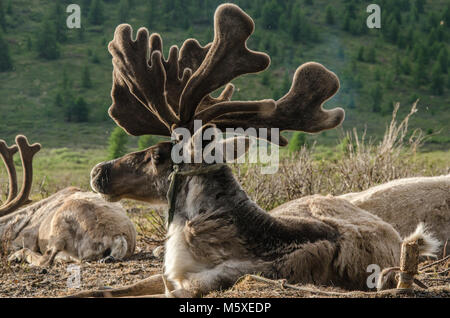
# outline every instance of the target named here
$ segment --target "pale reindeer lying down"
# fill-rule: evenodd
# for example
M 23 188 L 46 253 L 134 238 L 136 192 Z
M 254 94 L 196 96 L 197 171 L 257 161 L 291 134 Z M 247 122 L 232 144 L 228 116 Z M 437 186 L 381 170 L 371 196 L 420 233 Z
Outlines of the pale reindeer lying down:
M 433 177 L 423 177 L 405 178 L 396 180 L 370 188 L 362 192 L 350 193 L 338 196 L 337 198 L 341 198 L 350 202 L 354 205 L 375 215 L 390 224 L 404 237 L 415 231 L 417 224 L 424 223 L 434 234 L 437 239 L 443 243 L 450 239 L 450 175 L 444 175 Z M 304 204 L 307 197 L 290 201 L 269 212 L 272 213 L 281 210 L 293 210 L 300 209 Z M 443 252 L 444 244 L 441 244 L 438 253 Z M 450 246 L 447 244 L 446 255 L 450 253 Z
M 405 236 L 412 232 L 419 222 L 425 223 L 433 232 L 438 240 L 444 243 L 450 240 L 450 174 L 446 175 L 433 177 L 422 177 L 408 178 L 396 180 L 380 185 L 358 193 L 351 193 L 340 196 L 357 206 L 378 216 L 392 225 L 395 229 L 399 231 L 400 235 Z M 447 244 L 446 255 L 450 254 L 450 244 Z M 439 252 L 443 252 L 444 244 L 441 244 L 441 248 Z
M 199 296 L 214 290 L 230 287 L 240 277 L 249 273 L 259 273 L 270 278 L 284 278 L 293 283 L 312 283 L 318 285 L 335 285 L 350 289 L 366 289 L 367 265 L 376 264 L 382 267 L 398 266 L 402 239 L 394 228 L 380 218 L 340 198 L 317 196 L 300 199 L 293 208 L 279 207 L 269 214 L 252 201 L 237 182 L 228 166 L 213 164 L 173 163 L 171 154 L 174 143 L 164 142 L 139 152 L 132 153 L 115 160 L 99 164 L 91 171 L 91 184 L 94 190 L 111 201 L 129 198 L 150 202 L 169 202 L 168 232 L 164 262 L 164 273 L 122 288 L 83 292 L 73 295 L 78 297 L 133 296 Z M 113 57 L 113 103 L 109 111 L 110 116 L 131 135 L 155 134 L 169 136 L 180 126 L 195 135 L 185 150 L 191 158 L 201 153 L 208 144 L 194 142 L 201 137 L 204 129 L 212 125 L 221 129 L 241 127 L 269 128 L 278 127 L 282 130 L 300 130 L 308 132 L 317 132 L 338 126 L 344 119 L 343 109 L 324 110 L 321 105 L 338 91 L 339 85 L 336 75 L 318 63 L 307 63 L 297 69 L 290 91 L 278 101 L 268 100 L 246 102 L 230 101 L 234 87 L 229 83 L 217 99 L 209 95 L 242 74 L 261 72 L 268 67 L 270 60 L 266 54 L 248 50 L 245 42 L 255 29 L 252 19 L 235 4 L 220 5 L 215 14 L 215 36 L 213 42 L 202 48 L 196 40 L 190 39 L 185 41 L 180 51 L 174 45 L 170 50 L 168 61 L 162 58 L 162 40 L 158 34 L 149 35 L 146 29 L 139 29 L 134 42 L 130 25 L 119 25 L 108 47 Z M 420 226 L 415 234 L 407 239 L 419 241 L 421 255 L 433 253 L 438 243 Z M 241 136 L 220 141 L 216 146 L 217 154 L 228 158 L 229 153 L 223 153 L 224 146 L 247 139 Z M 194 119 L 203 120 L 204 127 L 194 132 Z M 287 144 L 287 139 L 281 138 L 279 143 L 282 147 Z M 235 150 L 233 159 L 244 154 Z
M 33 169 L 32 164 L 33 157 L 42 147 L 38 144 L 29 145 L 27 139 L 23 136 L 16 136 L 17 146 L 8 147 L 4 141 L 0 139 L 0 154 L 6 164 L 10 183 L 8 199 L 0 208 L 0 236 L 1 242 L 0 249 L 2 254 L 11 253 L 10 261 L 26 261 L 34 265 L 43 266 L 51 265 L 55 261 L 75 262 L 100 260 L 101 261 L 119 260 L 128 257 L 133 254 L 135 248 L 136 234 L 134 226 L 124 210 L 120 204 L 107 202 L 98 195 L 92 192 L 85 192 L 73 187 L 66 188 L 47 198 L 22 208 L 19 207 L 29 202 L 28 198 L 31 190 Z M 19 149 L 24 169 L 24 178 L 21 192 L 17 195 L 17 177 L 12 157 Z

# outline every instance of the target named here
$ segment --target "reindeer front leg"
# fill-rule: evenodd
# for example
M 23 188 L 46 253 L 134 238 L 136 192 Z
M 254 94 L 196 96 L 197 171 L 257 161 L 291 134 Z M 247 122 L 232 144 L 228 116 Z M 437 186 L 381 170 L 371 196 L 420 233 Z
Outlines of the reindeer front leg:
M 162 274 L 158 274 L 149 277 L 134 284 L 118 288 L 102 290 L 84 291 L 68 296 L 70 298 L 74 298 L 97 297 L 101 298 L 112 297 L 137 297 L 141 296 L 148 297 L 165 297 L 166 291 L 166 285 L 169 290 L 173 290 L 174 288 L 170 282 L 166 282 Z
M 49 250 L 43 255 L 37 252 L 35 252 L 27 248 L 24 248 L 18 251 L 17 251 L 11 255 L 8 259 L 9 262 L 20 262 L 25 261 L 30 264 L 34 266 L 44 266 L 51 265 L 52 262 L 57 253 Z
M 223 266 L 219 265 L 213 269 L 189 275 L 190 279 L 185 281 L 182 287 L 176 288 L 163 274 L 159 274 L 151 276 L 134 284 L 118 288 L 101 290 L 88 291 L 84 291 L 68 296 L 70 298 L 82 298 L 93 297 L 97 298 L 118 297 L 126 297 L 169 298 L 188 298 L 197 297 L 205 294 L 222 286 L 224 281 L 234 283 L 242 274 L 235 272 L 234 275 L 228 275 L 231 273 L 222 273 Z

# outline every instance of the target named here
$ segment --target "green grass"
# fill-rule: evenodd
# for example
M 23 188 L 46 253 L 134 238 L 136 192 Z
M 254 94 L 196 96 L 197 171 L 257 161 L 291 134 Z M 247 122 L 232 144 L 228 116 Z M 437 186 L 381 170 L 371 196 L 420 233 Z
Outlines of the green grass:
M 76 29 L 67 30 L 68 41 L 61 45 L 61 59 L 49 61 L 38 58 L 35 49 L 27 50 L 27 37 L 35 38 L 34 34 L 51 8 L 52 1 L 36 0 L 30 1 L 18 0 L 13 2 L 13 16 L 7 15 L 8 28 L 5 36 L 8 41 L 15 68 L 12 72 L 0 73 L 0 137 L 10 143 L 18 133 L 26 134 L 31 140 L 41 142 L 45 148 L 66 147 L 71 149 L 104 148 L 115 123 L 107 116 L 107 109 L 111 103 L 110 93 L 112 64 L 106 43 L 112 38 L 115 26 L 119 23 L 117 16 L 117 2 L 105 2 L 106 23 L 101 26 L 89 26 L 84 16 L 81 23 L 85 29 L 84 41 L 79 41 Z M 374 138 L 381 136 L 390 119 L 390 115 L 374 114 L 370 109 L 370 99 L 366 91 L 374 84 L 374 71 L 379 68 L 382 82 L 385 73 L 391 70 L 395 55 L 404 53 L 398 47 L 384 41 L 375 34 L 380 30 L 371 30 L 368 35 L 354 36 L 340 28 L 339 13 L 344 6 L 344 1 L 335 2 L 337 26 L 329 26 L 324 23 L 325 7 L 330 2 L 323 0 L 316 0 L 313 5 L 302 5 L 309 22 L 318 30 L 320 39 L 319 43 L 293 43 L 285 32 L 265 30 L 256 19 L 256 34 L 270 39 L 272 45 L 266 50 L 272 57 L 272 65 L 267 71 L 270 75 L 270 86 L 262 85 L 262 74 L 250 75 L 234 80 L 237 90 L 233 99 L 251 99 L 272 98 L 281 85 L 286 71 L 291 77 L 297 67 L 306 61 L 318 61 L 340 76 L 343 88 L 347 84 L 343 74 L 361 45 L 374 45 L 377 49 L 377 63 L 355 62 L 364 87 L 355 97 L 356 109 L 349 109 L 349 96 L 342 91 L 325 104 L 326 108 L 340 106 L 346 108 L 346 119 L 342 128 L 309 137 L 327 146 L 334 146 L 344 131 L 355 127 L 360 131 L 367 128 L 367 133 Z M 433 137 L 429 145 L 430 149 L 448 149 L 450 139 L 448 106 L 450 102 L 450 96 L 448 87 L 441 96 L 434 96 L 426 85 L 416 89 L 411 83 L 411 76 L 400 75 L 393 83 L 393 87 L 384 91 L 384 103 L 398 100 L 401 104 L 400 114 L 407 113 L 415 96 L 420 98 L 418 114 L 411 119 L 411 127 L 426 130 L 440 131 L 439 135 Z M 68 123 L 64 121 L 62 110 L 52 105 L 63 78 L 64 70 L 70 79 L 73 92 L 87 101 L 91 110 L 89 123 Z M 180 46 L 185 38 L 196 36 L 203 45 L 212 40 L 212 26 L 205 22 L 194 24 L 190 30 L 160 27 L 149 31 L 160 32 L 163 38 L 165 54 L 173 43 Z M 135 6 L 131 9 L 129 23 L 136 29 L 146 25 L 145 6 L 142 1 L 134 1 Z M 89 67 L 93 85 L 92 89 L 85 89 L 80 85 L 84 65 Z M 440 13 L 446 2 L 440 0 L 427 3 L 426 10 Z M 93 55 L 99 56 L 99 63 L 93 63 Z M 339 49 L 345 53 L 343 58 L 338 55 Z M 136 146 L 136 137 L 130 143 Z

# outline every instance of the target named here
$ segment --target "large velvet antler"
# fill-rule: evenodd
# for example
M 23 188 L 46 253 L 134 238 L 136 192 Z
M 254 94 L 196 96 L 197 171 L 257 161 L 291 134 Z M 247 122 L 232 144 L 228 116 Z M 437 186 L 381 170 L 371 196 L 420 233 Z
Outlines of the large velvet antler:
M 330 110 L 323 109 L 323 104 L 335 94 L 339 88 L 339 81 L 336 75 L 318 63 L 310 62 L 302 65 L 296 70 L 291 88 L 288 93 L 276 102 L 276 109 L 270 114 L 227 114 L 213 121 L 219 129 L 223 129 L 231 127 L 254 128 L 279 128 L 281 132 L 282 130 L 303 131 L 312 133 L 334 128 L 342 123 L 344 119 L 345 113 L 342 108 L 337 108 Z M 287 140 L 280 135 L 280 146 L 287 145 Z
M 8 199 L 6 203 L 0 207 L 0 217 L 13 212 L 23 205 L 29 202 L 29 197 L 31 190 L 33 175 L 32 161 L 35 154 L 41 149 L 41 145 L 36 143 L 37 144 L 30 145 L 26 137 L 22 135 L 18 135 L 16 138 L 16 143 L 18 147 L 22 162 L 22 165 L 24 169 L 22 189 L 19 194 Z M 3 141 L 0 141 L 0 152 L 5 161 L 7 166 L 13 166 L 12 158 L 17 149 L 14 149 L 14 145 L 9 149 Z M 12 186 L 13 188 L 15 183 L 15 193 L 17 194 L 17 180 L 15 176 L 15 168 L 8 167 L 8 171 L 14 171 L 14 173 L 9 175 L 10 183 L 12 180 Z M 11 196 L 11 189 L 10 194 Z
M 154 32 L 149 39 L 148 30 L 140 28 L 135 42 L 131 37 L 132 31 L 130 25 L 121 25 L 117 27 L 113 41 L 109 44 L 109 50 L 113 57 L 114 68 L 112 97 L 114 102 L 109 111 L 112 118 L 129 133 L 134 135 L 153 134 L 169 136 L 174 128 L 180 126 L 192 129 L 194 119 L 201 119 L 204 125 L 209 122 L 217 125 L 219 129 L 234 128 L 277 128 L 281 130 L 299 130 L 309 132 L 317 132 L 338 126 L 344 120 L 344 111 L 340 108 L 326 110 L 322 108 L 323 103 L 334 95 L 340 86 L 337 76 L 318 63 L 307 63 L 297 69 L 291 89 L 286 95 L 276 102 L 267 100 L 244 102 L 231 100 L 234 88 L 230 81 L 244 74 L 263 71 L 270 63 L 270 59 L 266 54 L 249 50 L 246 45 L 247 40 L 254 30 L 254 24 L 251 18 L 235 4 L 223 4 L 216 10 L 214 23 L 215 31 L 214 41 L 203 47 L 194 39 L 186 40 L 179 51 L 175 45 L 171 47 L 168 58 L 164 60 L 162 53 L 163 42 L 160 36 Z M 226 86 L 219 97 L 213 98 L 210 94 L 221 86 Z M 280 136 L 279 145 L 287 145 L 287 140 Z M 261 136 L 270 140 L 270 132 L 268 137 Z
M 203 62 L 189 80 L 183 92 L 180 102 L 180 119 L 182 123 L 188 123 L 193 117 L 196 110 L 203 98 L 218 88 L 228 83 L 235 78 L 243 74 L 254 73 L 262 71 L 268 67 L 270 63 L 270 57 L 266 54 L 249 50 L 246 45 L 247 40 L 254 30 L 254 24 L 251 18 L 236 5 L 226 4 L 218 7 L 215 14 L 215 35 L 214 40 Z

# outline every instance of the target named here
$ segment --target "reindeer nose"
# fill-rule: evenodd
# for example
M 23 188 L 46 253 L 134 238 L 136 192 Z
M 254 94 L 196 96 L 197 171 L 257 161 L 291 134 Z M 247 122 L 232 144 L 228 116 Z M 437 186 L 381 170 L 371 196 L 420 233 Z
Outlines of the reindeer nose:
M 107 162 L 105 163 L 101 163 L 97 165 L 92 169 L 91 174 L 91 188 L 98 193 L 107 194 L 109 186 L 109 183 L 111 179 L 110 177 L 111 167 L 112 166 L 111 162 Z

